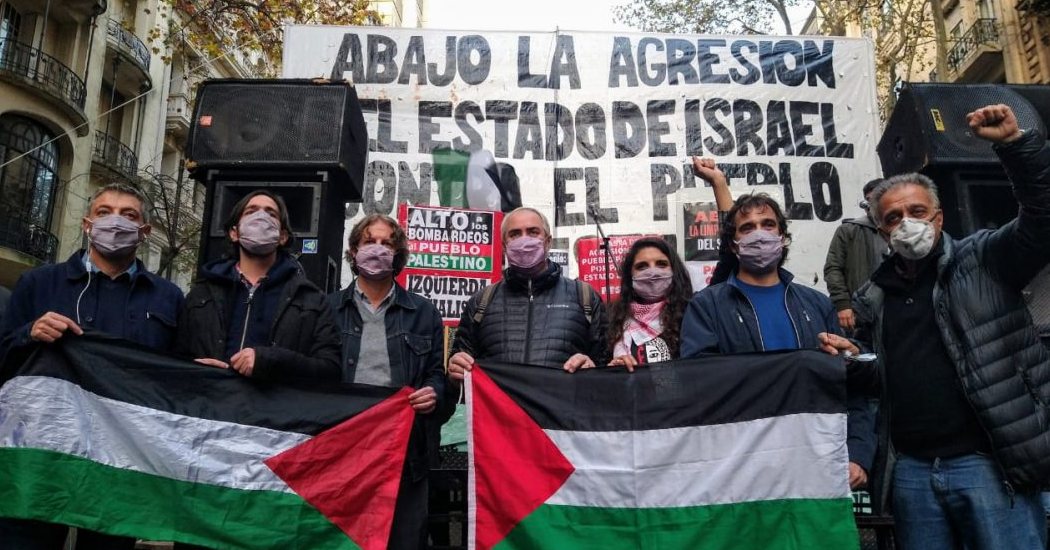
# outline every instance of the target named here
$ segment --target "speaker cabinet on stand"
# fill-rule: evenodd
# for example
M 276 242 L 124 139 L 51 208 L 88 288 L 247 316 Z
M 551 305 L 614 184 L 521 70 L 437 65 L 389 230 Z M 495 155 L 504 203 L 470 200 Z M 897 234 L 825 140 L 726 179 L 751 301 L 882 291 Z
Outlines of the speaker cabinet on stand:
M 294 236 L 291 251 L 298 258 L 307 276 L 327 293 L 339 289 L 346 202 L 361 200 L 368 143 L 366 128 L 355 88 L 350 83 L 293 79 L 222 79 L 203 81 L 198 91 L 187 147 L 190 175 L 207 186 L 198 266 L 232 251 L 223 225 L 234 204 L 253 190 L 265 189 L 282 198 L 288 206 Z
M 893 112 L 876 149 L 886 177 L 915 171 L 931 178 L 937 186 L 944 218 L 944 230 L 954 238 L 961 238 L 983 229 L 995 229 L 1017 217 L 1018 209 L 1009 181 L 991 144 L 975 136 L 965 120 L 966 114 L 986 105 L 1003 103 L 1009 105 L 1014 112 L 1020 127 L 1037 131 L 1045 137 L 1050 111 L 1050 86 L 1021 85 L 906 83 L 902 89 Z M 1044 338 L 1050 337 L 1050 270 L 1044 270 L 1025 290 L 1030 312 Z

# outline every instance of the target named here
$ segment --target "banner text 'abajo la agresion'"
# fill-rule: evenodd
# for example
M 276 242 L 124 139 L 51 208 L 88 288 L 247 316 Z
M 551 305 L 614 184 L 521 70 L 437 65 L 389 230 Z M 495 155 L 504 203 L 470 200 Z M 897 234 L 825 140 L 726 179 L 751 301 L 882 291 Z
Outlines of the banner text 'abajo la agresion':
M 675 234 L 680 253 L 684 251 L 687 205 L 713 201 L 712 189 L 691 171 L 690 155 L 713 156 L 728 176 L 733 197 L 752 192 L 768 192 L 786 208 L 793 237 L 789 266 L 801 282 L 822 286 L 822 268 L 827 245 L 840 220 L 861 215 L 856 206 L 863 183 L 879 175 L 875 146 L 879 134 L 871 43 L 865 40 L 816 37 L 745 37 L 579 32 L 529 33 L 290 25 L 286 30 L 284 77 L 349 79 L 356 84 L 368 125 L 370 144 L 364 203 L 350 205 L 348 223 L 368 212 L 395 215 L 397 203 L 439 204 L 432 155 L 436 149 L 489 150 L 497 162 L 512 165 L 520 180 L 522 202 L 548 214 L 558 249 L 574 250 L 577 238 L 596 236 L 595 221 L 609 234 Z M 569 273 L 577 275 L 577 258 L 571 258 Z

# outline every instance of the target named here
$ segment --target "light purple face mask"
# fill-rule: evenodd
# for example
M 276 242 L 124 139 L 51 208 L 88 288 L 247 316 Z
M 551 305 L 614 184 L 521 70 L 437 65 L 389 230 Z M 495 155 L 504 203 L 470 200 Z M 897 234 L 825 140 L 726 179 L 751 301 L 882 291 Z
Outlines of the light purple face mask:
M 111 214 L 91 220 L 91 227 L 89 231 L 89 238 L 92 246 L 103 256 L 109 258 L 123 258 L 133 253 L 142 240 L 140 233 L 141 226 L 119 214 Z
M 672 272 L 670 268 L 663 268 L 651 267 L 633 276 L 632 283 L 632 287 L 635 293 L 644 303 L 653 303 L 665 299 L 672 282 Z
M 250 254 L 258 256 L 266 256 L 276 250 L 280 240 L 280 226 L 277 220 L 264 210 L 258 210 L 242 217 L 238 226 L 239 245 Z
M 382 244 L 371 243 L 360 247 L 354 257 L 354 264 L 360 276 L 366 279 L 373 280 L 383 280 L 393 276 L 393 266 L 394 254 L 392 250 Z
M 742 268 L 751 273 L 768 273 L 776 268 L 783 254 L 784 243 L 782 236 L 767 230 L 755 230 L 735 242 L 738 248 L 737 254 Z
M 528 274 L 534 274 L 543 263 L 547 256 L 544 240 L 539 238 L 525 235 L 517 238 L 508 243 L 505 251 L 509 265 L 520 272 Z

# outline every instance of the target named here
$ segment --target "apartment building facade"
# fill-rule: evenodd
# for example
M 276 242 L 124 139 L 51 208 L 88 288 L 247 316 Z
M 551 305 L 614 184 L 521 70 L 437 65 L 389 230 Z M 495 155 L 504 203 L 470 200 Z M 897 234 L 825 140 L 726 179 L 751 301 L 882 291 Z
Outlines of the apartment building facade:
M 206 77 L 250 75 L 238 56 L 224 55 L 209 59 L 190 48 L 174 50 L 148 38 L 154 29 L 166 29 L 170 14 L 159 0 L 0 0 L 0 285 L 11 288 L 24 271 L 46 263 L 62 261 L 85 244 L 80 224 L 92 193 L 104 184 L 119 180 L 137 185 L 150 197 L 154 234 L 138 253 L 150 269 L 159 268 L 170 230 L 200 223 L 191 217 L 200 211 L 204 192 L 196 183 L 180 174 L 194 83 Z M 170 273 L 174 281 L 185 287 L 193 273 L 186 263 Z M 176 209 L 186 216 L 173 225 L 170 218 Z

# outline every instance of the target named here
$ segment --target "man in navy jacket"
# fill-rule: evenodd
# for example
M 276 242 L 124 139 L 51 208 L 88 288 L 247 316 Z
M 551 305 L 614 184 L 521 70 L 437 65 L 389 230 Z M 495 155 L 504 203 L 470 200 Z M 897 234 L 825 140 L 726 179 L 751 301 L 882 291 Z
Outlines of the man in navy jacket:
M 786 218 L 778 203 L 767 194 L 759 193 L 741 196 L 728 213 L 720 236 L 729 243 L 738 260 L 737 268 L 727 281 L 707 287 L 694 296 L 683 318 L 681 352 L 683 358 L 695 357 L 705 353 L 738 353 L 775 350 L 821 348 L 832 355 L 842 352 L 859 353 L 858 348 L 842 335 L 836 312 L 829 298 L 813 289 L 793 282 L 793 274 L 782 268 L 790 241 Z M 848 444 L 850 460 L 849 477 L 851 489 L 864 485 L 875 454 L 874 414 L 864 395 L 856 395 L 849 398 Z
M 183 303 L 183 294 L 174 284 L 149 272 L 135 254 L 137 247 L 150 233 L 144 197 L 136 188 L 121 184 L 110 184 L 100 189 L 92 198 L 82 226 L 89 242 L 88 249 L 75 252 L 66 262 L 36 268 L 24 274 L 13 290 L 8 308 L 4 316 L 0 352 L 5 368 L 11 367 L 6 360 L 15 351 L 36 342 L 53 343 L 68 333 L 79 334 L 91 330 L 135 342 L 160 351 L 168 351 L 173 345 L 177 312 Z M 67 532 L 66 526 L 26 520 L 0 519 L 0 539 L 6 547 L 30 550 L 55 550 L 63 547 Z M 132 549 L 135 543 L 133 538 L 111 536 L 79 530 L 77 548 Z

